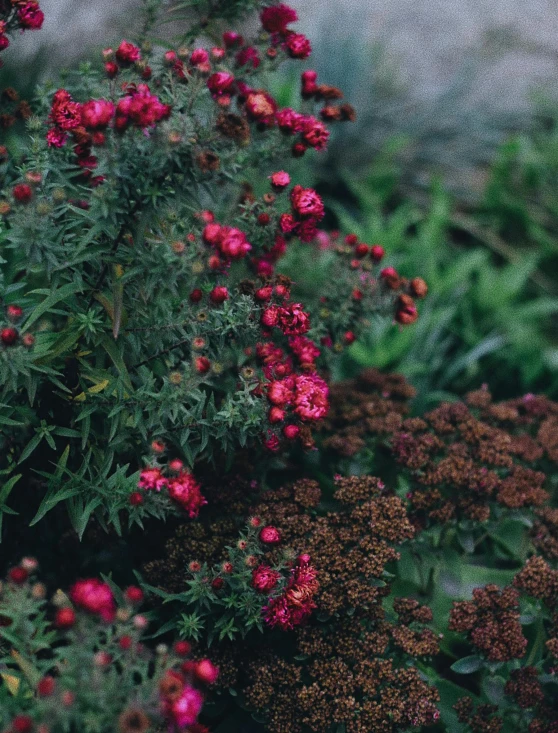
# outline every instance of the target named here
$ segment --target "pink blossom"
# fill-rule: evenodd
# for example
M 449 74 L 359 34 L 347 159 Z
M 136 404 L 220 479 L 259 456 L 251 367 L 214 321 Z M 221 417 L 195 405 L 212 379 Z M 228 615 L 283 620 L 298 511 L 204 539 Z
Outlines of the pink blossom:
M 116 612 L 115 601 L 109 585 L 97 579 L 78 580 L 71 589 L 69 594 L 70 598 L 75 605 L 91 613 L 99 615 L 102 619 L 109 622 L 113 620 Z
M 295 383 L 295 394 L 294 399 L 295 411 L 303 421 L 316 420 L 320 419 L 326 415 L 329 409 L 328 396 L 329 391 L 326 383 L 322 378 L 315 374 L 297 375 Z

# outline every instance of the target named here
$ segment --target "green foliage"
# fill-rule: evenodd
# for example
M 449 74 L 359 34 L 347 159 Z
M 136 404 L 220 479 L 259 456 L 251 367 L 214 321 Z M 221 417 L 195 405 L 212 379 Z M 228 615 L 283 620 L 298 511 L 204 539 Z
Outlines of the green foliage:
M 347 182 L 359 204 L 360 215 L 353 215 L 344 207 L 330 201 L 341 223 L 357 232 L 363 241 L 382 243 L 390 254 L 386 264 L 392 264 L 405 276 L 419 271 L 429 285 L 429 294 L 416 324 L 394 335 L 385 322 L 373 321 L 368 333 L 351 350 L 352 363 L 346 359 L 344 368 L 350 372 L 357 365 L 399 370 L 410 378 L 419 391 L 417 410 L 440 399 L 454 396 L 485 381 L 499 396 L 510 396 L 519 391 L 543 389 L 554 395 L 558 389 L 554 366 L 556 343 L 553 326 L 558 310 L 558 296 L 553 282 L 545 273 L 552 262 L 540 239 L 533 242 L 528 250 L 515 248 L 516 241 L 507 244 L 498 228 L 503 216 L 500 200 L 505 194 L 498 184 L 503 178 L 496 163 L 492 184 L 487 189 L 486 202 L 467 214 L 460 213 L 454 200 L 438 183 L 432 186 L 427 204 L 421 206 L 394 199 L 397 174 L 387 159 L 377 166 L 366 180 Z

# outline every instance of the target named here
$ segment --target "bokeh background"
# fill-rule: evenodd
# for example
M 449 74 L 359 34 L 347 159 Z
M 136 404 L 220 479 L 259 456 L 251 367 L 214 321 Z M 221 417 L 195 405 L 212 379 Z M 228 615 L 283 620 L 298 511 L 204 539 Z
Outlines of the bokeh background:
M 389 252 L 389 259 L 403 274 L 424 276 L 431 288 L 417 324 L 402 331 L 383 321 L 371 323 L 368 335 L 345 353 L 338 376 L 349 375 L 366 364 L 402 371 L 419 388 L 417 411 L 443 398 L 455 399 L 466 390 L 486 382 L 499 398 L 537 390 L 558 398 L 558 3 L 550 0 L 386 0 L 290 0 L 300 15 L 299 29 L 311 37 L 314 49 L 309 65 L 317 70 L 322 81 L 340 86 L 359 113 L 357 122 L 335 134 L 328 153 L 303 159 L 297 174 L 301 182 L 318 186 L 328 205 L 328 227 L 354 230 L 365 242 L 381 242 Z M 98 48 L 132 35 L 139 20 L 139 0 L 40 0 L 47 19 L 41 34 L 26 34 L 6 52 L 1 86 L 13 85 L 25 95 L 35 81 L 53 77 L 78 58 L 98 59 Z M 290 65 L 272 90 L 282 104 L 298 104 L 300 65 Z M 319 271 L 301 275 L 295 252 L 285 264 L 309 289 L 319 283 Z

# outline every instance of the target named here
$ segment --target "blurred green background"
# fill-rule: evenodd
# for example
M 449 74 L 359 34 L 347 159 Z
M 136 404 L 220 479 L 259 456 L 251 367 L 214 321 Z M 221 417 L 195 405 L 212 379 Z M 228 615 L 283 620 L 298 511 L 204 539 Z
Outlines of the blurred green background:
M 501 398 L 528 392 L 543 392 L 558 399 L 558 42 L 549 31 L 558 24 L 558 8 L 539 0 L 526 9 L 512 0 L 443 3 L 400 0 L 371 4 L 348 0 L 292 0 L 301 17 L 301 29 L 312 38 L 314 52 L 308 66 L 319 71 L 319 80 L 344 88 L 346 99 L 358 108 L 357 122 L 339 127 L 326 154 L 307 156 L 298 164 L 297 181 L 318 187 L 328 206 L 327 226 L 352 231 L 368 243 L 381 243 L 388 252 L 386 263 L 395 265 L 403 275 L 420 275 L 428 281 L 430 294 L 420 307 L 420 320 L 403 330 L 384 320 L 373 321 L 368 334 L 345 353 L 337 377 L 349 375 L 366 365 L 403 372 L 418 389 L 417 411 L 485 383 Z M 140 0 L 122 0 L 117 6 L 104 0 L 41 0 L 47 19 L 43 31 L 14 40 L 0 72 L 0 87 L 13 86 L 29 99 L 34 85 L 85 53 L 93 58 L 98 49 L 130 33 Z M 299 64 L 290 64 L 271 88 L 281 104 L 299 105 Z M 317 287 L 319 272 L 300 272 L 296 251 L 285 264 L 305 287 Z M 24 132 L 21 126 L 0 133 L 15 146 Z

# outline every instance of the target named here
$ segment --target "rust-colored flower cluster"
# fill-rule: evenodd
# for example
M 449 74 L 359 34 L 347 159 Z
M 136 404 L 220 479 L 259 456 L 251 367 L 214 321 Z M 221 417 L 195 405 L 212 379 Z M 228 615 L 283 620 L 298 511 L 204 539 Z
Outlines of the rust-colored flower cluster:
M 262 494 L 258 502 L 250 507 L 251 514 L 276 530 L 282 539 L 281 545 L 290 547 L 294 553 L 308 552 L 320 582 L 313 599 L 317 608 L 305 626 L 288 631 L 290 643 L 278 647 L 267 632 L 253 643 L 221 645 L 211 650 L 220 669 L 220 684 L 238 689 L 249 708 L 266 717 L 268 729 L 274 733 L 312 731 L 324 733 L 334 725 L 344 724 L 348 733 L 391 732 L 430 724 L 437 719 L 438 692 L 423 681 L 416 668 L 395 661 L 436 655 L 439 640 L 427 626 L 432 617 L 431 611 L 410 598 L 396 599 L 393 613 L 384 609 L 384 600 L 391 590 L 384 569 L 399 557 L 395 546 L 415 535 L 401 500 L 387 491 L 381 480 L 371 477 L 337 478 L 334 500 L 337 508 L 323 517 L 316 513 L 322 495 L 317 482 L 308 479 Z M 223 520 L 219 520 L 206 530 L 197 525 L 169 542 L 169 567 L 162 561 L 147 568 L 151 581 L 160 583 L 159 570 L 168 582 L 170 565 L 173 569 L 170 584 L 176 589 L 193 547 L 196 559 L 224 558 L 224 547 L 235 540 L 227 537 Z M 281 547 L 269 543 L 265 565 L 271 567 Z M 231 503 L 237 510 L 244 501 L 239 490 L 230 492 Z
M 468 725 L 473 733 L 499 733 L 503 725 L 503 719 L 495 714 L 498 709 L 496 705 L 482 704 L 475 709 L 474 701 L 469 697 L 463 697 L 456 703 L 454 707 L 457 713 L 459 721 Z
M 422 527 L 462 518 L 483 522 L 489 518 L 492 506 L 497 504 L 509 510 L 538 509 L 533 534 L 533 542 L 552 557 L 558 553 L 558 517 L 555 511 L 543 507 L 548 500 L 545 472 L 558 456 L 558 405 L 545 398 L 530 395 L 502 403 L 494 403 L 486 387 L 467 395 L 466 403 L 444 403 L 421 418 L 406 418 L 408 402 L 415 392 L 404 380 L 396 375 L 384 375 L 369 369 L 356 380 L 334 386 L 330 393 L 331 411 L 322 428 L 330 434 L 323 442 L 324 447 L 346 457 L 351 456 L 382 439 L 388 445 L 397 462 L 410 471 L 413 481 L 409 497 L 414 525 Z
M 450 615 L 449 629 L 453 631 L 467 632 L 471 642 L 489 661 L 502 662 L 523 657 L 527 646 L 527 639 L 523 636 L 519 611 L 519 593 L 515 588 L 507 587 L 502 590 L 494 584 L 473 590 L 473 601 L 454 602 Z
M 395 374 L 384 374 L 374 369 L 366 369 L 356 379 L 331 385 L 330 390 L 330 412 L 321 425 L 321 433 L 327 435 L 323 441 L 324 448 L 344 457 L 354 456 L 368 444 L 373 436 L 391 434 L 400 428 L 403 418 L 409 411 L 409 401 L 415 396 L 415 390 L 402 376 Z

